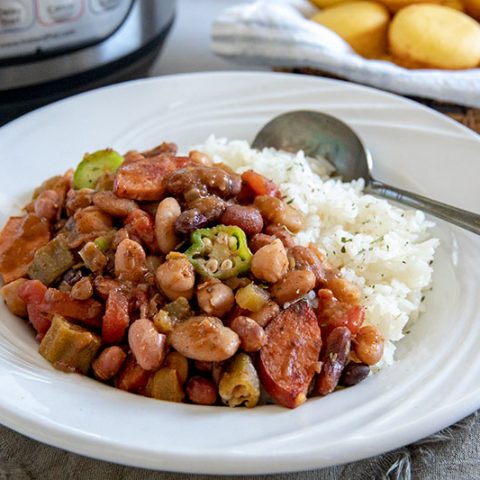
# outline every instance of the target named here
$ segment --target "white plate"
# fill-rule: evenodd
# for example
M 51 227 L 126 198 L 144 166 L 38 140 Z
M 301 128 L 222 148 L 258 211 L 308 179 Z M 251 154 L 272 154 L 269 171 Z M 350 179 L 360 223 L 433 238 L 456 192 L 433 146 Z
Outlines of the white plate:
M 216 473 L 262 473 L 309 469 L 361 459 L 415 441 L 456 421 L 480 407 L 480 356 L 477 351 L 480 340 L 480 268 L 478 263 L 480 237 L 440 222 L 435 233 L 442 241 L 435 263 L 434 289 L 427 299 L 427 311 L 398 348 L 398 362 L 354 388 L 311 400 L 295 411 L 269 405 L 251 410 L 186 405 L 167 403 L 125 393 L 84 377 L 55 371 L 38 353 L 31 329 L 2 306 L 0 313 L 0 422 L 33 438 L 72 451 L 115 462 L 165 470 Z M 152 147 L 165 139 L 178 142 L 182 147 L 200 142 L 210 133 L 251 140 L 258 128 L 274 115 L 293 109 L 307 108 L 326 111 L 347 121 L 359 132 L 373 153 L 377 178 L 480 213 L 478 190 L 480 137 L 444 117 L 418 105 L 394 96 L 341 82 L 308 77 L 266 73 L 209 73 L 159 78 L 110 87 L 68 99 L 25 116 L 0 129 L 1 166 L 0 189 L 1 225 L 16 204 L 22 204 L 30 191 L 44 179 L 76 164 L 84 152 L 108 146 L 121 150 Z

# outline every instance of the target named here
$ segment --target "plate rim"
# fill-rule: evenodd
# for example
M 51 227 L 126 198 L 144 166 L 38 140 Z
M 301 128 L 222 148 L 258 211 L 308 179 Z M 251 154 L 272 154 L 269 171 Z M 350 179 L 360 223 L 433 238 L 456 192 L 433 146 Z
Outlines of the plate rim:
M 270 72 L 206 72 L 179 74 L 130 81 L 85 92 L 51 104 L 24 115 L 0 128 L 0 136 L 5 130 L 27 121 L 35 121 L 36 115 L 43 115 L 51 109 L 55 110 L 59 104 L 66 104 L 78 101 L 82 96 L 97 95 L 103 91 L 124 88 L 137 84 L 161 82 L 166 79 L 202 76 L 209 76 L 224 77 L 235 76 L 250 77 L 261 76 L 265 78 L 281 76 L 291 78 L 312 80 L 334 85 L 341 84 L 346 88 L 365 89 L 387 97 L 394 97 L 396 101 L 400 100 L 415 108 L 421 108 L 440 118 L 449 125 L 455 127 L 455 131 L 480 142 L 480 136 L 469 129 L 450 118 L 410 99 L 406 99 L 397 95 L 367 86 L 352 84 L 348 81 L 301 76 L 293 74 Z M 23 434 L 47 444 L 60 448 L 66 448 L 59 435 L 69 436 L 69 438 L 78 442 L 79 438 L 67 432 L 64 425 L 55 425 L 36 419 L 32 420 L 24 411 L 14 412 L 16 420 L 9 417 L 13 413 L 0 403 L 0 421 L 5 425 Z M 152 466 L 147 465 L 142 461 L 136 461 L 132 456 L 131 461 L 126 461 L 120 450 L 116 458 L 92 451 L 97 446 L 105 444 L 105 440 L 98 440 L 98 445 L 89 443 L 91 439 L 81 437 L 78 449 L 71 445 L 67 449 L 91 457 L 144 468 L 160 468 L 175 471 L 186 471 L 194 473 L 254 473 L 250 470 L 235 471 L 216 468 L 204 470 L 188 469 L 177 470 L 179 460 L 185 460 L 185 455 L 178 455 L 170 462 L 172 466 L 156 464 Z M 444 424 L 442 428 L 462 418 L 480 407 L 480 398 L 467 398 L 468 406 L 463 409 L 461 414 L 444 415 L 442 419 L 449 418 L 449 420 L 435 423 Z M 297 468 L 290 469 L 282 462 L 274 467 L 259 468 L 254 461 L 255 473 L 266 473 L 294 471 L 301 471 Z M 426 424 L 417 439 L 432 433 L 431 427 Z M 33 424 L 37 428 L 35 434 L 28 428 L 28 424 Z M 224 458 L 226 463 L 230 460 L 238 460 L 238 457 Z M 371 456 L 367 454 L 361 457 L 357 456 L 357 460 Z M 304 469 L 318 468 L 309 464 Z M 378 447 L 373 449 L 379 454 Z M 392 449 L 388 447 L 383 452 Z M 327 466 L 328 462 L 321 465 Z

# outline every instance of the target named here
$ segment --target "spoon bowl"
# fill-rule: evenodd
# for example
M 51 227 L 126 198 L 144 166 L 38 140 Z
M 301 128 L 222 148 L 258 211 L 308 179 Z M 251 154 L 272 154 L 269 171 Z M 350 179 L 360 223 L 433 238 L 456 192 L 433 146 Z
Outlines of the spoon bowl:
M 370 153 L 358 135 L 346 124 L 335 117 L 322 112 L 303 110 L 284 113 L 272 119 L 259 131 L 252 144 L 253 148 L 262 149 L 268 147 L 295 153 L 301 150 L 308 156 L 314 158 L 323 157 L 333 165 L 337 174 L 346 182 L 361 178 L 365 179 L 365 192 L 382 196 L 386 198 L 426 212 L 480 235 L 480 215 L 430 199 L 426 197 L 391 186 L 374 179 L 371 174 L 373 163 Z

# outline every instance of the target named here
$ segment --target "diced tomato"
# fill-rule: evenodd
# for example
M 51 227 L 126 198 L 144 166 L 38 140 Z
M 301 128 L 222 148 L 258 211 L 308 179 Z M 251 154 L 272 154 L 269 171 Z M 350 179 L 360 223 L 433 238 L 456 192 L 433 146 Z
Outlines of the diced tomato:
M 352 335 L 355 335 L 363 323 L 365 316 L 365 311 L 364 307 L 358 304 L 352 304 L 340 301 L 335 298 L 330 290 L 321 288 L 318 292 L 318 297 L 319 303 L 317 311 L 317 317 L 321 330 L 324 341 L 333 329 L 342 326 L 347 327 L 350 331 Z
M 120 389 L 131 392 L 140 393 L 144 393 L 145 388 L 150 377 L 150 372 L 143 369 L 136 361 L 131 353 L 127 358 L 122 369 L 118 375 L 115 382 L 115 386 Z
M 241 175 L 242 180 L 252 189 L 256 196 L 265 195 L 281 198 L 281 194 L 276 184 L 272 181 L 268 179 L 264 176 L 252 170 L 248 170 Z
M 20 277 L 26 276 L 29 265 L 33 259 L 35 252 L 49 241 L 50 237 L 48 222 L 33 214 L 29 214 L 23 217 L 10 217 L 6 225 L 0 233 L 0 270 L 4 283 L 8 283 Z
M 103 307 L 100 302 L 91 298 L 86 300 L 79 300 L 71 298 L 69 294 L 50 287 L 45 293 L 41 308 L 45 312 L 52 314 L 56 314 L 76 320 L 91 326 L 97 327 L 101 327 L 101 316 L 103 312 Z
M 128 297 L 121 290 L 112 290 L 109 294 L 107 301 L 105 314 L 103 318 L 102 327 L 102 339 L 107 343 L 118 343 L 122 341 L 130 321 L 129 314 L 129 304 Z
M 25 302 L 27 309 L 28 317 L 32 325 L 39 335 L 42 336 L 47 332 L 50 327 L 51 321 L 51 315 L 43 311 L 41 308 L 47 289 L 47 287 L 38 280 L 27 280 L 21 287 L 19 291 L 19 297 Z
M 125 227 L 132 239 L 136 239 L 148 246 L 151 251 L 154 252 L 158 251 L 158 246 L 155 234 L 154 222 L 151 216 L 146 212 L 140 209 L 134 209 L 126 218 L 125 223 Z

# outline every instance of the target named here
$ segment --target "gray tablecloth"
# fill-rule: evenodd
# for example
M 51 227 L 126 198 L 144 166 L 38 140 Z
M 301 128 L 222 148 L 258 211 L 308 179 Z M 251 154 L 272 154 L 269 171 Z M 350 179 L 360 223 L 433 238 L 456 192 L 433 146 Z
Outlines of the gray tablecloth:
M 374 458 L 341 466 L 306 472 L 259 476 L 255 479 L 284 480 L 362 480 L 377 479 L 400 480 L 480 480 L 480 416 L 477 412 L 452 427 L 411 445 Z M 124 480 L 204 480 L 212 477 L 207 475 L 194 475 L 151 471 L 94 460 L 39 443 L 6 428 L 0 426 L 0 480 L 25 480 L 29 479 L 42 480 L 59 479 Z M 234 478 L 240 480 L 252 477 L 241 476 L 237 477 L 215 477 L 219 479 Z

